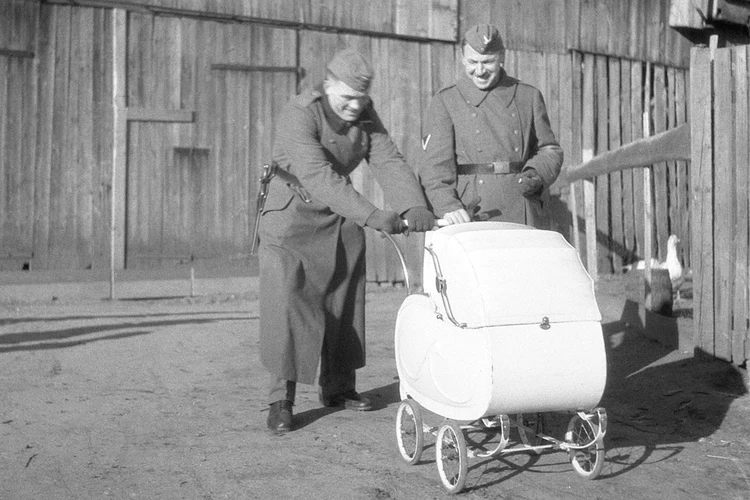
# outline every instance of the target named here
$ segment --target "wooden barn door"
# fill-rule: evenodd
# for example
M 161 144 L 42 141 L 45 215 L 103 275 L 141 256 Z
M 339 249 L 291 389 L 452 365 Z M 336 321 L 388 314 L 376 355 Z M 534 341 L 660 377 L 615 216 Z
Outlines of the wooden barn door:
M 128 36 L 128 144 L 126 266 L 131 269 L 188 264 L 195 266 L 245 264 L 248 262 L 259 167 L 270 159 L 275 120 L 281 107 L 296 90 L 296 35 L 294 31 L 241 23 L 221 23 L 205 20 L 130 14 Z

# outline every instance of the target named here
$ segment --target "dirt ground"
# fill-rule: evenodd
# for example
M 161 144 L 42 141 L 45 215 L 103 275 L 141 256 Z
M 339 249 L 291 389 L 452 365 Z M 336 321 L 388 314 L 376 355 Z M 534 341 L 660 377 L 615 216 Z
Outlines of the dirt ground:
M 265 432 L 267 377 L 258 360 L 258 293 L 140 300 L 87 300 L 34 303 L 0 302 L 0 499 L 306 499 L 431 499 L 448 497 L 438 477 L 432 436 L 428 436 L 421 462 L 410 467 L 398 456 L 395 435 L 395 416 L 399 398 L 392 338 L 397 309 L 407 293 L 401 288 L 371 286 L 368 292 L 368 365 L 358 373 L 358 389 L 375 402 L 374 412 L 357 413 L 320 408 L 315 387 L 301 386 L 295 411 L 297 430 L 281 438 Z M 746 371 L 722 362 L 695 360 L 691 349 L 670 349 L 642 335 L 643 326 L 625 311 L 631 306 L 624 283 L 607 279 L 596 285 L 608 354 L 608 380 L 602 403 L 609 415 L 604 469 L 597 480 L 584 480 L 574 472 L 565 452 L 519 453 L 498 458 L 470 459 L 467 486 L 461 498 L 548 499 L 750 499 L 750 402 Z M 550 433 L 561 438 L 569 415 L 547 414 Z M 586 362 L 586 352 L 570 363 Z M 689 308 L 676 312 L 689 320 Z

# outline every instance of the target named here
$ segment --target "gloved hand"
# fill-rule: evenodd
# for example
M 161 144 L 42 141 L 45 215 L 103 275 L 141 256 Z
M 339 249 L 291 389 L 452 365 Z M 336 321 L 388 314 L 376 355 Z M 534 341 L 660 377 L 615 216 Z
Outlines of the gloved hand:
M 408 223 L 408 230 L 419 232 L 424 232 L 433 229 L 435 222 L 435 218 L 432 212 L 430 212 L 426 207 L 417 206 L 409 209 L 404 212 L 403 217 Z
M 391 211 L 378 209 L 369 216 L 365 223 L 366 226 L 377 230 L 383 231 L 389 234 L 398 234 L 403 232 L 404 228 L 402 220 L 398 213 Z
M 543 191 L 543 182 L 537 171 L 533 168 L 529 168 L 522 172 L 518 180 L 519 188 L 522 195 L 527 198 L 537 196 Z

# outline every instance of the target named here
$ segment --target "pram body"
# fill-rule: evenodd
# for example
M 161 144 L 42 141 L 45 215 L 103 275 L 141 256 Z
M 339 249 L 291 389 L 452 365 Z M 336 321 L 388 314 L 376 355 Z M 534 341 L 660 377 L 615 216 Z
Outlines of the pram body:
M 502 444 L 490 454 L 503 450 L 508 442 L 508 414 L 535 414 L 552 411 L 573 411 L 591 437 L 591 442 L 560 441 L 548 436 L 540 436 L 551 443 L 540 447 L 574 450 L 595 446 L 598 453 L 606 427 L 606 415 L 602 408 L 586 414 L 599 403 L 605 387 L 607 366 L 600 314 L 595 298 L 593 281 L 583 267 L 576 251 L 559 233 L 534 229 L 524 225 L 499 222 L 476 222 L 446 227 L 426 233 L 423 272 L 424 294 L 410 294 L 399 309 L 395 330 L 395 352 L 402 402 L 398 419 L 399 444 L 404 458 L 413 464 L 413 457 L 402 447 L 404 411 L 421 424 L 420 406 L 447 419 L 456 440 L 463 440 L 457 421 L 484 421 L 485 426 L 500 427 Z M 463 488 L 445 477 L 441 468 L 443 483 L 450 491 Z M 525 443 L 529 429 L 518 423 Z M 443 446 L 435 446 L 439 455 Z
M 490 415 L 593 408 L 601 399 L 606 379 L 606 361 L 600 314 L 595 298 L 593 282 L 582 266 L 576 251 L 556 232 L 538 230 L 517 224 L 497 222 L 479 222 L 446 227 L 426 234 L 423 275 L 425 295 L 413 294 L 406 298 L 398 313 L 395 337 L 395 350 L 401 390 L 431 411 L 452 419 L 473 420 Z M 444 290 L 440 290 L 438 274 L 442 274 Z

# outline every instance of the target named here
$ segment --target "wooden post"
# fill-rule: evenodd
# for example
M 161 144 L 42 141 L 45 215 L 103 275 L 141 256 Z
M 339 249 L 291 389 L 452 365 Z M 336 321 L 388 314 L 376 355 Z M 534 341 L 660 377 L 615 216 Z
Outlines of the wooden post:
M 110 199 L 111 220 L 110 259 L 110 299 L 115 299 L 115 270 L 125 268 L 125 246 L 124 235 L 126 199 L 125 201 L 126 184 L 125 175 L 126 171 L 127 145 L 126 73 L 127 57 L 126 47 L 127 39 L 127 13 L 124 9 L 114 8 L 112 12 L 112 49 L 113 63 L 112 67 L 113 77 L 112 95 L 113 115 L 113 134 L 111 188 Z
M 713 91 L 712 78 L 712 51 L 697 47 L 691 49 L 690 78 L 691 153 L 690 182 L 693 196 L 691 208 L 691 218 L 693 281 L 693 315 L 694 347 L 696 356 L 713 355 L 715 326 L 714 321 L 713 228 L 713 178 L 712 95 Z

